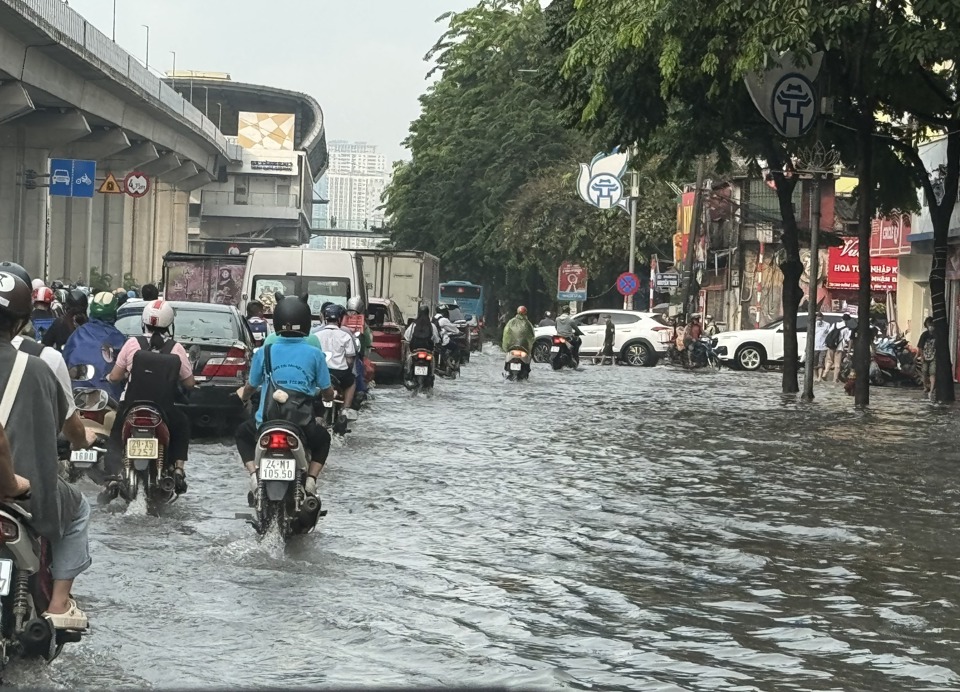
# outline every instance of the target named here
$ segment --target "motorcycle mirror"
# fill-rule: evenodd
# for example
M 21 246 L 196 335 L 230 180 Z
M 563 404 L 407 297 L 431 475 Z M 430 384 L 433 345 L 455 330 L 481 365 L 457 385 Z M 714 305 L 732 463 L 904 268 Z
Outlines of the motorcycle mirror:
M 109 396 L 105 391 L 98 389 L 79 389 L 74 392 L 75 404 L 78 409 L 91 412 L 104 410 L 109 407 Z
M 69 374 L 72 380 L 77 381 L 92 381 L 96 375 L 96 371 L 93 365 L 85 364 L 83 365 L 77 365 L 69 368 Z

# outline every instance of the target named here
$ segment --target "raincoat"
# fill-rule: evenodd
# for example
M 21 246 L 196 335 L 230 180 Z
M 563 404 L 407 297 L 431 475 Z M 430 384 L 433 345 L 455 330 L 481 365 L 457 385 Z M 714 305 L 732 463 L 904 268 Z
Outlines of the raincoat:
M 517 315 L 508 322 L 504 329 L 502 341 L 502 347 L 505 352 L 516 347 L 523 348 L 527 353 L 531 353 L 535 340 L 535 335 L 533 326 L 525 315 Z
M 97 388 L 107 392 L 113 399 L 119 399 L 124 387 L 123 383 L 117 384 L 108 382 L 105 378 L 112 370 L 117 356 L 126 342 L 126 337 L 111 324 L 97 319 L 92 319 L 78 327 L 68 339 L 63 351 L 63 356 L 68 368 L 80 365 L 93 365 L 95 370 L 94 378 L 90 381 L 73 381 L 74 388 Z

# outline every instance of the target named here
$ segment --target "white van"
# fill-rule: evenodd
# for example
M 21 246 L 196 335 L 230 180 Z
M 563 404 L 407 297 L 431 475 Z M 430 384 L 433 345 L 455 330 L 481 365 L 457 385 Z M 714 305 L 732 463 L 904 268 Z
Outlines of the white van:
M 275 293 L 281 293 L 285 296 L 306 296 L 315 319 L 322 320 L 321 307 L 325 302 L 333 302 L 345 306 L 349 298 L 359 295 L 365 303 L 367 299 L 362 260 L 355 252 L 347 250 L 322 250 L 295 248 L 255 248 L 248 253 L 241 307 L 244 315 L 248 301 L 259 300 L 264 306 L 264 317 L 272 315 Z

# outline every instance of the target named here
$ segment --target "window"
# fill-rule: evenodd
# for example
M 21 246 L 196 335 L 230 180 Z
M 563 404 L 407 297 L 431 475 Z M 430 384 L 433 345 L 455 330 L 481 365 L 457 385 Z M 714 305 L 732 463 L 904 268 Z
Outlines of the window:
M 387 310 L 386 306 L 379 304 L 374 304 L 369 306 L 368 306 L 366 318 L 371 328 L 377 328 L 382 327 L 385 322 L 388 321 Z
M 237 322 L 231 312 L 186 308 L 180 307 L 175 310 L 174 335 L 177 340 L 206 339 L 242 339 Z M 123 314 L 116 322 L 115 327 L 126 336 L 138 336 L 142 334 L 142 307 L 141 309 Z
M 599 317 L 599 313 L 589 313 L 578 316 L 574 321 L 577 326 L 589 326 L 597 324 Z
M 305 278 L 307 301 L 314 315 L 319 315 L 321 307 L 325 302 L 332 302 L 344 306 L 349 298 L 349 281 L 345 279 L 333 278 L 329 279 L 323 278 Z
M 442 285 L 440 292 L 442 298 L 453 298 L 478 299 L 481 297 L 482 287 L 476 286 Z
M 636 324 L 640 319 L 639 315 L 634 315 L 618 313 L 611 314 L 612 322 L 616 325 Z

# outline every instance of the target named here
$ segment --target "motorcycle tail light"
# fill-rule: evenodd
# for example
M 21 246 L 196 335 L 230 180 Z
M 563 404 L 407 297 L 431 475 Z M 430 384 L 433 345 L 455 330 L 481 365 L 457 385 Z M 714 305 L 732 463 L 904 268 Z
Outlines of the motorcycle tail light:
M 417 353 L 417 358 L 422 360 L 431 361 L 433 358 L 432 354 L 426 353 Z
M 201 373 L 201 376 L 208 377 L 227 377 L 238 378 L 247 368 L 247 363 L 246 354 L 243 349 L 232 347 L 228 351 L 224 357 L 216 357 L 208 359 Z
M 273 450 L 296 450 L 299 446 L 299 442 L 296 437 L 281 431 L 276 431 L 263 435 L 260 439 L 260 444 L 261 448 Z
M 156 427 L 160 425 L 162 420 L 159 414 L 149 409 L 143 408 L 133 409 L 130 415 L 134 427 Z
M 564 338 L 559 336 L 554 336 L 553 339 L 553 344 L 557 345 L 561 345 L 565 343 L 566 342 Z
M 518 358 L 522 358 L 526 357 L 527 354 L 523 351 L 519 350 L 515 350 L 511 351 L 511 356 Z
M 16 523 L 9 519 L 4 517 L 0 517 L 0 535 L 3 541 L 16 541 L 19 537 L 19 528 Z

